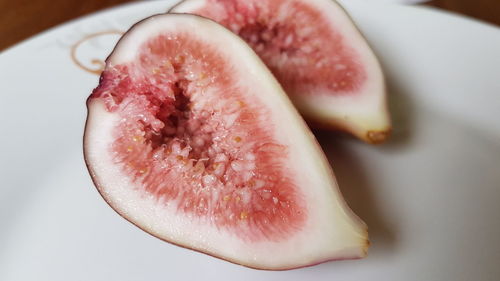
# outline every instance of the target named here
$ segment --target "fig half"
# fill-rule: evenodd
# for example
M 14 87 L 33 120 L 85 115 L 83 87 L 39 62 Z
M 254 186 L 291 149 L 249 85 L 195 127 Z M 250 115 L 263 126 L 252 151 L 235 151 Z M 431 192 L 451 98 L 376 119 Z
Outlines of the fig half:
M 192 15 L 171 14 L 154 16 L 137 24 L 123 36 L 108 59 L 99 84 L 87 100 L 88 112 L 84 141 L 85 160 L 96 187 L 108 204 L 122 216 L 145 231 L 163 240 L 249 267 L 274 270 L 301 267 L 329 260 L 360 258 L 366 255 L 368 245 L 366 225 L 353 214 L 343 200 L 326 159 L 315 139 L 273 76 L 250 48 L 234 34 L 213 21 Z
M 169 10 L 173 13 L 189 13 L 203 16 L 214 20 L 228 28 L 245 40 L 261 58 L 274 74 L 303 116 L 312 124 L 321 127 L 340 129 L 351 133 L 369 143 L 379 143 L 384 141 L 390 132 L 391 126 L 386 104 L 386 97 L 384 80 L 380 66 L 375 56 L 364 39 L 342 7 L 333 0 L 186 0 Z

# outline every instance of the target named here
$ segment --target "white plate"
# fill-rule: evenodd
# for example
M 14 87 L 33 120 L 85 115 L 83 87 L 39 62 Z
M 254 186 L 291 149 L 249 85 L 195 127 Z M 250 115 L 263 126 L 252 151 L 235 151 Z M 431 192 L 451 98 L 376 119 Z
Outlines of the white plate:
M 396 132 L 390 142 L 376 148 L 348 138 L 340 138 L 324 133 L 318 135 L 326 152 L 332 161 L 342 189 L 350 205 L 370 225 L 372 246 L 369 255 L 365 260 L 333 262 L 307 268 L 283 272 L 270 272 L 253 270 L 168 244 L 146 234 L 120 217 L 106 205 L 93 187 L 82 157 L 82 133 L 86 115 L 85 100 L 98 81 L 98 76 L 82 70 L 73 63 L 70 56 L 71 47 L 88 34 L 116 29 L 124 31 L 134 22 L 146 16 L 165 11 L 174 1 L 138 3 L 99 13 L 56 28 L 6 51 L 0 57 L 0 280 L 284 280 L 498 280 L 500 271 L 500 30 L 494 27 L 428 9 L 394 5 L 377 5 L 351 0 L 344 0 L 345 4 L 377 53 L 386 71 Z M 104 59 L 118 37 L 114 35 L 101 35 L 83 42 L 76 50 L 76 58 L 88 67 L 92 58 Z

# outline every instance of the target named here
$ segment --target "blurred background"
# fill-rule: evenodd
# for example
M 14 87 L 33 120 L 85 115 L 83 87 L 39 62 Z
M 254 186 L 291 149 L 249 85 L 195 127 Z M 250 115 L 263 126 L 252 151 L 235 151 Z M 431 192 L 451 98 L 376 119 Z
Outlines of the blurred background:
M 103 9 L 117 5 L 130 2 L 137 2 L 137 0 L 89 0 L 79 1 L 57 0 L 0 0 L 0 51 L 44 30 L 75 18 Z M 408 0 L 399 0 L 399 2 L 405 2 L 410 3 L 423 2 L 418 5 L 431 6 L 446 10 L 455 12 L 500 26 L 500 0 L 436 0 L 430 1 Z M 381 2 L 398 2 L 398 0 L 377 0 Z M 365 0 L 368 1 L 378 1 L 376 0 Z

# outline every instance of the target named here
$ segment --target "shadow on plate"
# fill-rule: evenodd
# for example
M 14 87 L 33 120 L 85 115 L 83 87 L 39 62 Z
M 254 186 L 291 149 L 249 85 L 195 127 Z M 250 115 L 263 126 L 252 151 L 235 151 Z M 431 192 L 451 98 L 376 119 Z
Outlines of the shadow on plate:
M 381 206 L 384 202 L 377 199 L 377 183 L 369 178 L 368 167 L 363 159 L 362 151 L 368 149 L 378 150 L 382 153 L 394 153 L 401 152 L 410 147 L 415 131 L 415 109 L 408 91 L 401 85 L 397 83 L 397 72 L 385 69 L 388 82 L 388 94 L 389 107 L 393 124 L 393 132 L 389 139 L 383 144 L 375 146 L 368 145 L 342 134 L 324 131 L 318 131 L 314 132 L 333 168 L 342 193 L 347 202 L 354 212 L 366 222 L 369 228 L 370 240 L 372 244 L 368 255 L 392 254 L 396 249 L 398 242 L 398 230 L 388 226 L 397 224 L 393 223 L 389 224 L 381 214 Z
M 379 148 L 385 150 L 395 150 L 407 148 L 410 143 L 415 132 L 415 108 L 410 95 L 411 91 L 405 88 L 404 85 L 399 82 L 398 75 L 400 75 L 399 71 L 391 69 L 389 66 L 385 66 L 382 61 L 382 65 L 386 77 L 388 106 L 392 122 L 392 133 L 386 143 L 379 145 Z
M 322 131 L 323 132 L 315 132 L 318 139 L 330 163 L 333 168 L 341 191 L 350 208 L 368 225 L 371 244 L 369 255 L 375 255 L 379 252 L 392 252 L 397 243 L 396 236 L 397 230 L 389 228 L 387 223 L 384 218 L 380 213 L 380 209 L 375 195 L 377 192 L 376 185 L 367 177 L 366 168 L 363 164 L 363 159 L 360 159 L 359 154 L 354 152 L 348 141 L 337 135 Z

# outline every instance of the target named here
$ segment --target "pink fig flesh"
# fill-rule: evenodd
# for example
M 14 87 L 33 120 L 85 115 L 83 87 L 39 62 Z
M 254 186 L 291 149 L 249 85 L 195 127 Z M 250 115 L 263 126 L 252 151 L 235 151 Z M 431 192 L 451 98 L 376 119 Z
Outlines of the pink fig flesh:
M 330 168 L 316 141 L 272 75 L 244 42 L 221 26 L 209 20 L 190 15 L 160 15 L 141 21 L 124 35 L 108 59 L 98 87 L 94 90 L 87 103 L 89 112 L 85 132 L 84 146 L 85 158 L 92 178 L 102 196 L 119 214 L 149 233 L 169 242 L 250 267 L 265 269 L 286 269 L 310 265 L 329 260 L 364 257 L 367 249 L 367 234 L 365 225 L 347 207 L 340 194 Z
M 214 20 L 228 28 L 247 42 L 266 64 L 286 91 L 300 112 L 311 124 L 326 128 L 335 128 L 349 132 L 370 143 L 379 143 L 384 141 L 390 132 L 391 126 L 386 104 L 385 87 L 381 69 L 372 51 L 341 6 L 330 0 L 185 0 L 169 11 L 175 13 L 189 13 L 203 16 Z

